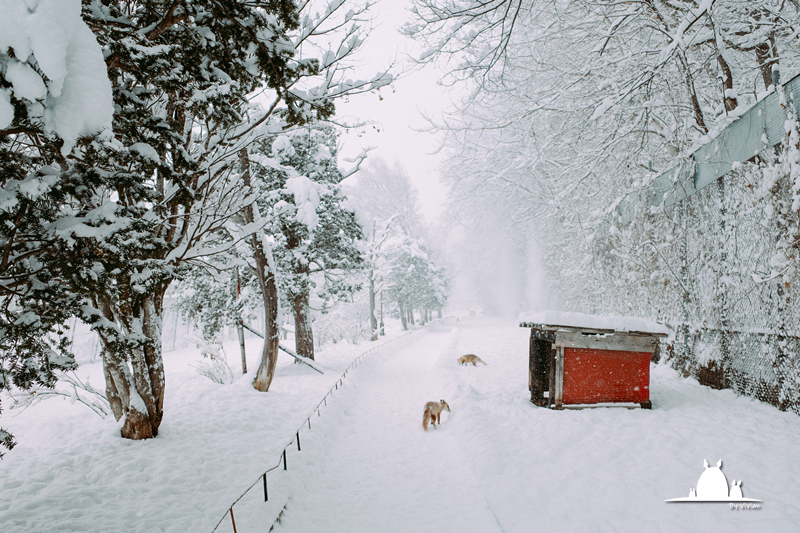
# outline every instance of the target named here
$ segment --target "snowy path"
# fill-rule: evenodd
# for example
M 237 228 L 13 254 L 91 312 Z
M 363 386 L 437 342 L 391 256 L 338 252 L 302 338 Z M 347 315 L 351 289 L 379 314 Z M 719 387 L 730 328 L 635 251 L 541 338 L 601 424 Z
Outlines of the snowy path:
M 421 427 L 423 404 L 428 401 L 441 399 L 444 386 L 437 368 L 445 356 L 449 361 L 456 330 L 451 326 L 432 325 L 410 338 L 410 342 L 390 355 L 383 355 L 359 371 L 362 375 L 351 406 L 346 411 L 348 429 L 330 448 L 330 459 L 311 492 L 291 500 L 280 524 L 274 531 L 301 532 L 339 531 L 351 533 L 449 531 L 485 533 L 501 531 L 479 488 L 471 469 L 466 468 L 454 435 L 449 426 L 448 413 L 443 414 L 441 427 L 424 432 Z
M 348 395 L 330 416 L 338 427 L 319 441 L 326 449 L 315 470 L 306 470 L 302 489 L 293 491 L 275 532 L 292 533 L 327 531 L 429 533 L 560 531 L 564 532 L 690 531 L 721 532 L 751 531 L 794 532 L 800 522 L 800 417 L 725 390 L 719 392 L 682 378 L 665 364 L 651 366 L 651 410 L 611 408 L 576 411 L 553 411 L 532 406 L 527 394 L 527 332 L 511 321 L 478 318 L 432 324 L 361 366 Z M 743 480 L 744 496 L 764 500 L 758 510 L 732 510 L 728 504 L 667 504 L 664 500 L 688 495 L 703 471 L 704 458 L 714 465 L 721 458 L 727 481 Z M 425 432 L 420 427 L 423 404 L 444 397 L 453 411 L 438 430 Z M 454 359 L 465 353 L 478 353 L 489 365 L 460 367 Z

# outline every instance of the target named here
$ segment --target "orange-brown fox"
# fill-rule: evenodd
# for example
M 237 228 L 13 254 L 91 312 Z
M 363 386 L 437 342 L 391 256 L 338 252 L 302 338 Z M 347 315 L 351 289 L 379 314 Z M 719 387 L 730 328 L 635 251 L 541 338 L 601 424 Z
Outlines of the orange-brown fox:
M 478 366 L 475 364 L 479 362 L 485 365 L 488 365 L 476 355 L 472 354 L 467 354 L 457 359 L 459 364 L 465 365 L 471 362 L 474 366 Z
M 422 425 L 424 430 L 427 431 L 429 419 L 435 429 L 436 427 L 436 423 L 440 421 L 441 412 L 444 409 L 450 412 L 450 408 L 447 402 L 443 399 L 438 402 L 427 402 L 425 405 Z

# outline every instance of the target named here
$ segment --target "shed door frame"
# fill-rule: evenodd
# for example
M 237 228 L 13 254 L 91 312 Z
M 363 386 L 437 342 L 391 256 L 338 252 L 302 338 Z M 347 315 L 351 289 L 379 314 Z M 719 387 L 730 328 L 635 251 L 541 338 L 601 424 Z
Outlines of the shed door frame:
M 563 386 L 564 364 L 564 346 L 555 346 L 555 353 L 554 378 L 554 397 L 553 401 L 555 409 L 562 409 L 563 403 Z

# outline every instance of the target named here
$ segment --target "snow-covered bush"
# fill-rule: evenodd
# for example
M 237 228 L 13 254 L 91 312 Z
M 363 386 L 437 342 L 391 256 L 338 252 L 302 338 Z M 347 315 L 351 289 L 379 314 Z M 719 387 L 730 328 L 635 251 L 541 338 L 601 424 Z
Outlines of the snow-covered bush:
M 345 341 L 355 344 L 370 338 L 371 332 L 370 327 L 368 294 L 364 290 L 354 295 L 353 301 L 349 302 L 339 301 L 323 312 L 317 311 L 312 312 L 315 343 L 320 346 L 329 343 L 334 343 Z
M 58 381 L 53 388 L 41 387 L 35 387 L 13 396 L 14 402 L 11 409 L 24 409 L 45 400 L 60 397 L 69 400 L 71 404 L 77 402 L 86 406 L 101 417 L 104 418 L 111 413 L 110 405 L 105 395 L 93 387 L 88 380 L 84 382 L 74 372 L 57 372 Z
M 194 339 L 196 346 L 200 349 L 202 356 L 202 360 L 192 365 L 199 374 L 208 378 L 216 383 L 223 384 L 229 384 L 233 382 L 233 372 L 228 364 L 227 359 L 222 343 L 209 343 L 204 339 L 196 338 Z

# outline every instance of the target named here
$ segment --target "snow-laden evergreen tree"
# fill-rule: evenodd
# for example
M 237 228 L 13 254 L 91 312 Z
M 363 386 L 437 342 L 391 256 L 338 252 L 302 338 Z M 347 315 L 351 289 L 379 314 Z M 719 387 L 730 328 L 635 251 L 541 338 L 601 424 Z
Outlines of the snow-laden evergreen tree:
M 60 255 L 55 229 L 64 214 L 63 207 L 70 202 L 76 183 L 62 180 L 62 172 L 71 164 L 63 157 L 71 151 L 79 137 L 111 130 L 111 90 L 101 49 L 89 28 L 81 18 L 81 0 L 38 3 L 13 0 L 0 3 L 0 250 L 0 392 L 13 386 L 25 390 L 35 386 L 53 387 L 58 372 L 75 368 L 75 362 L 65 335 L 67 318 L 78 310 L 81 298 L 70 285 L 64 271 L 68 266 Z M 14 442 L 10 434 L 0 428 L 0 446 L 10 448 Z
M 338 183 L 345 177 L 337 166 L 337 137 L 335 128 L 327 124 L 313 123 L 278 136 L 271 136 L 254 145 L 248 156 L 253 181 L 258 183 L 258 210 L 268 222 L 264 229 L 269 235 L 269 249 L 277 269 L 276 288 L 283 304 L 295 319 L 296 354 L 314 360 L 314 345 L 310 311 L 312 299 L 325 307 L 334 301 L 346 299 L 359 289 L 359 274 L 365 262 L 358 244 L 362 234 L 353 212 L 343 206 L 345 198 Z M 181 298 L 181 306 L 186 316 L 201 325 L 206 340 L 217 339 L 223 328 L 255 317 L 255 307 L 263 304 L 262 289 L 257 273 L 257 263 L 251 248 L 239 246 L 231 254 L 209 257 L 201 268 L 194 269 L 185 276 L 186 295 Z M 212 247 L 217 240 L 230 241 L 232 233 L 225 229 L 207 243 Z M 238 281 L 240 291 L 233 290 Z
M 379 159 L 369 161 L 365 168 L 358 172 L 355 183 L 346 185 L 347 194 L 357 208 L 359 221 L 367 237 L 365 245 L 368 260 L 367 279 L 370 291 L 370 324 L 373 340 L 377 340 L 378 328 L 376 316 L 376 299 L 386 290 L 386 299 L 403 308 L 398 311 L 405 329 L 408 321 L 413 321 L 413 309 L 419 309 L 422 316 L 426 316 L 426 310 L 442 309 L 446 292 L 443 288 L 435 298 L 425 296 L 429 288 L 444 281 L 439 260 L 434 262 L 429 249 L 422 252 L 430 261 L 429 266 L 438 271 L 439 280 L 419 283 L 416 288 L 402 289 L 402 269 L 396 268 L 396 260 L 403 255 L 401 243 L 406 243 L 408 251 L 413 248 L 424 249 L 428 230 L 421 217 L 419 210 L 418 195 L 408 175 L 398 162 L 391 166 Z M 416 290 L 420 291 L 417 295 L 411 294 Z
M 310 124 L 287 135 L 268 138 L 254 146 L 251 156 L 251 164 L 266 189 L 259 196 L 260 209 L 271 222 L 266 227 L 275 240 L 273 250 L 279 273 L 278 284 L 282 295 L 294 318 L 296 351 L 298 355 L 314 359 L 314 347 L 310 304 L 312 295 L 325 307 L 332 301 L 346 299 L 359 289 L 357 278 L 365 263 L 357 241 L 362 240 L 362 233 L 353 212 L 344 206 L 345 199 L 339 184 L 344 177 L 337 165 L 337 132 L 331 125 Z
M 296 58 L 288 32 L 299 29 L 299 16 L 291 2 L 154 2 L 144 4 L 123 2 L 85 2 L 84 15 L 103 47 L 114 92 L 114 140 L 107 143 L 92 143 L 85 146 L 71 174 L 86 184 L 73 215 L 77 226 L 93 228 L 84 232 L 70 226 L 60 233 L 76 263 L 73 280 L 91 296 L 91 306 L 84 307 L 84 317 L 101 336 L 108 397 L 116 418 L 125 417 L 122 436 L 136 439 L 156 436 L 162 419 L 165 381 L 161 352 L 162 298 L 170 282 L 180 275 L 192 255 L 200 255 L 203 237 L 219 228 L 247 202 L 247 192 L 236 167 L 237 148 L 251 142 L 256 121 L 274 125 L 274 111 L 252 109 L 248 95 L 265 86 L 275 89 L 275 104 L 283 103 L 280 123 L 302 122 L 307 116 L 331 114 L 330 102 L 299 100 L 288 91 L 298 78 L 319 73 L 319 61 Z M 95 250 L 90 259 L 79 251 L 87 246 Z M 86 281 L 88 269 L 94 274 Z
M 447 294 L 447 284 L 442 269 L 433 262 L 424 246 L 409 237 L 396 237 L 386 243 L 385 253 L 390 266 L 386 282 L 388 297 L 395 304 L 404 329 L 408 329 L 408 323 L 414 324 L 414 309 L 419 310 L 423 321 L 427 310 L 440 310 L 444 305 Z
M 222 335 L 226 327 L 237 327 L 241 324 L 249 324 L 257 318 L 256 310 L 261 304 L 261 297 L 250 288 L 257 285 L 255 270 L 240 254 L 249 251 L 248 247 L 240 246 L 228 253 L 210 256 L 187 271 L 176 288 L 180 311 L 186 321 L 199 329 L 204 340 L 210 344 L 220 344 L 223 340 Z M 223 230 L 208 238 L 206 242 L 207 246 L 214 246 L 215 242 L 226 242 L 231 240 L 230 234 Z
M 54 15 L 81 14 L 85 23 L 78 30 L 35 40 L 62 48 L 71 38 L 99 41 L 106 76 L 78 76 L 80 83 L 70 83 L 64 72 L 97 72 L 79 64 L 58 70 L 58 62 L 41 62 L 39 85 L 26 67 L 4 61 L 0 103 L 3 132 L 15 144 L 38 148 L 40 139 L 60 167 L 55 170 L 57 186 L 64 191 L 53 222 L 29 240 L 43 242 L 59 261 L 51 270 L 64 278 L 62 286 L 81 296 L 81 315 L 101 336 L 107 396 L 117 419 L 124 417 L 122 436 L 135 439 L 155 436 L 162 419 L 165 380 L 161 355 L 161 327 L 164 291 L 197 258 L 230 250 L 262 229 L 266 222 L 255 215 L 220 248 L 206 248 L 206 237 L 231 224 L 234 216 L 251 208 L 255 201 L 246 172 L 241 171 L 238 154 L 260 136 L 332 114 L 336 96 L 371 90 L 392 80 L 388 74 L 357 81 L 346 79 L 350 58 L 363 42 L 363 32 L 357 16 L 366 7 L 344 2 L 303 4 L 304 13 L 293 2 L 210 0 L 196 2 L 87 0 L 80 4 L 65 2 L 66 12 Z M 103 109 L 102 93 L 110 79 L 113 98 L 113 130 L 95 138 L 81 137 L 93 132 L 79 116 L 87 107 L 60 106 L 58 99 L 50 112 L 40 102 L 79 92 Z M 26 106 L 36 131 L 15 124 L 8 128 L 8 101 L 14 109 L 13 117 L 25 117 L 15 95 L 7 96 L 9 83 L 34 100 Z M 4 2 L 1 7 L 18 18 L 39 13 L 24 2 Z M 18 61 L 31 52 L 4 37 L 3 54 Z M 276 345 L 265 346 L 262 364 L 269 376 L 277 356 Z M 307 50 L 320 50 L 321 57 L 303 58 L 297 51 L 303 44 Z M 269 379 L 256 380 L 256 387 L 266 391 Z M 268 276 L 269 264 L 263 260 L 259 269 Z M 48 60 L 59 55 L 46 46 Z M 76 118 L 63 109 L 77 111 Z M 261 103 L 250 100 L 257 93 Z

